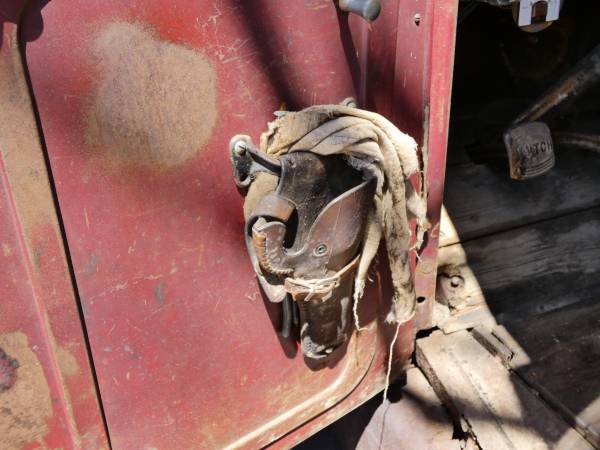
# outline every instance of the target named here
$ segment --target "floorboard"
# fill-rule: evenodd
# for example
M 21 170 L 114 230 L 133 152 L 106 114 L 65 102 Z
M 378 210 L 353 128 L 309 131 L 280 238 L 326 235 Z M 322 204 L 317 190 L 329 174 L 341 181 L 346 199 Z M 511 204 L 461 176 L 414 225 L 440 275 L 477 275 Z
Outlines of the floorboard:
M 501 340 L 508 341 L 507 345 L 513 349 L 514 355 L 510 363 L 511 367 L 550 404 L 556 409 L 562 412 L 569 422 L 583 432 L 596 446 L 600 447 L 600 302 L 594 299 L 586 302 L 574 304 L 559 310 L 538 316 L 533 320 L 521 320 L 508 322 L 499 330 L 494 331 Z M 505 339 L 507 332 L 513 338 Z M 512 340 L 517 341 L 517 345 L 511 345 Z
M 560 416 L 538 397 L 536 393 L 489 352 L 467 331 L 463 330 L 446 336 L 440 331 L 417 341 L 417 361 L 437 393 L 449 408 L 455 419 L 476 436 L 477 442 L 483 450 L 549 449 L 591 449 L 591 445 Z
M 450 219 L 456 229 L 456 233 L 442 233 L 440 246 L 446 246 L 461 241 L 465 241 L 574 212 L 591 208 L 600 205 L 600 155 L 580 150 L 565 151 L 557 154 L 556 167 L 543 176 L 525 181 L 510 180 L 506 173 L 496 172 L 488 165 L 464 164 L 448 167 L 446 178 L 445 198 L 444 202 Z M 447 224 L 442 223 L 442 230 L 447 229 Z
M 533 225 L 495 234 L 461 244 L 456 244 L 439 249 L 439 273 L 456 274 L 464 278 L 464 286 L 459 287 L 455 293 L 457 297 L 470 296 L 470 304 L 485 303 L 500 324 L 510 317 L 519 317 L 538 314 L 578 302 L 600 298 L 600 208 L 594 208 L 583 212 L 537 223 Z

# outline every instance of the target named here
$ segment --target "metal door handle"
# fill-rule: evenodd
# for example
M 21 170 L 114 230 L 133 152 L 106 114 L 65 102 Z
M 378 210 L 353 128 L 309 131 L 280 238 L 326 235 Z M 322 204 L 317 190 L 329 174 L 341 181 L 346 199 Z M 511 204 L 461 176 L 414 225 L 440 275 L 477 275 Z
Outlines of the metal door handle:
M 381 7 L 380 0 L 339 0 L 339 3 L 338 3 L 340 10 L 353 13 L 359 15 L 369 22 L 374 21 L 380 15 Z

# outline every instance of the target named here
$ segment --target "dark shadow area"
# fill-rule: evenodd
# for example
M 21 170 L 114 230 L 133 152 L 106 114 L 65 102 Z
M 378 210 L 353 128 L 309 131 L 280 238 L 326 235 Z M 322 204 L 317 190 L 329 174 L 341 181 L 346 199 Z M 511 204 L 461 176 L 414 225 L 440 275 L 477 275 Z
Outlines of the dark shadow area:
M 21 2 L 14 1 L 10 2 L 5 2 L 0 9 L 0 49 L 6 44 L 4 36 L 5 28 L 5 23 L 11 23 L 16 24 L 18 20 L 22 7 L 20 3 L 24 3 L 24 1 Z
M 278 339 L 283 351 L 288 358 L 295 358 L 299 350 L 297 343 L 299 336 L 297 327 L 293 327 L 289 336 L 287 337 L 282 336 L 281 330 L 282 326 L 282 318 L 283 314 L 282 309 L 282 304 L 271 302 L 262 288 L 259 283 L 258 283 L 261 294 L 261 297 L 266 311 L 273 326 L 273 332 L 276 333 Z
M 20 34 L 20 41 L 21 45 L 25 45 L 26 43 L 36 41 L 42 34 L 44 29 L 44 25 L 42 13 L 43 8 L 51 1 L 49 0 L 35 0 L 27 2 L 26 14 L 24 14 Z
M 296 450 L 353 450 L 357 448 L 366 449 L 403 449 L 407 448 L 457 450 L 461 447 L 460 441 L 465 439 L 464 435 L 457 433 L 445 408 L 433 393 L 432 388 L 427 384 L 419 370 L 414 368 L 408 370 L 408 377 L 401 377 L 389 387 L 387 399 L 383 399 L 381 394 L 377 395 L 323 430 L 295 447 Z M 511 421 L 511 417 L 503 419 Z
M 340 32 L 340 38 L 343 47 L 344 53 L 351 75 L 355 93 L 357 93 L 359 101 L 363 94 L 361 86 L 361 70 L 360 63 L 357 56 L 358 53 L 353 41 L 349 23 L 349 14 L 336 7 L 337 16 Z
M 355 449 L 364 431 L 373 419 L 376 413 L 379 409 L 383 410 L 383 422 L 385 422 L 385 417 L 389 407 L 389 403 L 384 401 L 380 393 L 356 409 L 294 448 L 297 450 L 330 450 Z M 392 395 L 388 396 L 390 402 L 398 402 L 402 396 L 401 392 L 406 383 L 406 378 L 401 378 L 391 385 L 389 391 Z M 380 435 L 382 430 L 380 426 Z
M 449 165 L 462 162 L 486 163 L 505 176 L 507 165 L 504 146 L 501 140 L 502 133 L 521 111 L 546 90 L 591 50 L 600 40 L 600 32 L 593 22 L 600 12 L 600 6 L 597 2 L 585 0 L 576 2 L 566 2 L 559 20 L 543 31 L 536 33 L 527 33 L 516 27 L 511 9 L 500 9 L 484 4 L 471 8 L 471 12 L 460 21 L 457 36 L 450 131 L 449 154 Z M 594 103 L 588 94 L 578 99 L 577 105 L 557 116 L 549 124 L 552 129 L 566 129 L 581 125 L 582 116 L 590 113 Z M 575 108 L 579 113 L 573 114 Z
M 466 302 L 489 309 L 496 323 L 502 326 L 527 359 L 513 362 L 515 371 L 554 411 L 595 445 L 599 445 L 600 389 L 599 343 L 600 253 L 600 153 L 566 144 L 556 137 L 562 132 L 600 133 L 600 82 L 582 95 L 542 117 L 554 135 L 556 166 L 546 174 L 530 180 L 516 181 L 509 178 L 507 153 L 502 140 L 502 133 L 521 112 L 600 43 L 600 29 L 595 25 L 600 13 L 600 4 L 592 0 L 565 2 L 560 19 L 540 33 L 525 33 L 515 25 L 511 11 L 480 4 L 463 19 L 458 28 L 445 201 L 445 206 L 458 234 L 441 253 L 446 259 L 440 273 L 464 275 Z M 463 256 L 459 255 L 457 241 L 462 243 Z M 459 316 L 466 303 L 454 310 Z
M 600 289 L 600 280 L 588 271 L 575 271 L 582 266 L 581 252 L 574 246 L 589 247 L 581 233 L 581 241 L 574 240 L 570 246 L 561 246 L 557 239 L 585 220 L 594 221 L 598 216 L 594 209 L 600 201 L 594 192 L 599 185 L 593 175 L 600 167 L 600 157 L 592 152 L 556 144 L 556 168 L 540 177 L 520 182 L 509 179 L 506 151 L 501 138 L 503 132 L 520 112 L 600 42 L 600 30 L 589 21 L 600 14 L 600 4 L 594 1 L 566 2 L 559 21 L 540 33 L 532 34 L 521 31 L 515 26 L 511 12 L 483 5 L 475 9 L 462 23 L 458 29 L 445 204 L 477 278 L 483 284 L 488 305 L 501 322 L 507 317 L 539 313 L 577 301 L 591 299 Z M 533 277 L 515 277 L 507 284 L 499 280 L 493 284 L 491 270 L 501 270 L 506 267 L 486 267 L 491 261 L 490 250 L 500 251 L 496 244 L 503 239 L 532 238 L 524 227 L 530 224 L 538 224 L 535 229 L 539 236 L 539 245 L 550 246 L 565 252 L 574 251 L 572 260 L 561 262 L 562 270 L 548 270 Z M 548 123 L 552 131 L 575 130 L 590 133 L 600 133 L 600 84 L 553 115 Z M 556 305 L 547 308 L 538 307 L 539 296 L 530 296 L 532 290 L 545 292 L 545 297 L 556 297 Z M 512 259 L 519 259 L 520 249 L 504 249 Z M 545 262 L 550 268 L 556 261 L 549 259 Z M 480 238 L 478 246 L 467 242 Z
M 288 109 L 295 110 L 303 107 L 302 101 L 298 96 L 297 90 L 291 89 L 287 79 L 287 75 L 279 62 L 281 59 L 279 40 L 272 34 L 277 32 L 272 19 L 268 13 L 269 8 L 262 8 L 255 4 L 248 2 L 239 2 L 238 4 L 242 12 L 243 24 L 246 28 L 259 49 L 261 49 L 259 56 L 263 66 L 266 68 L 269 74 L 270 82 L 277 92 L 278 96 L 286 105 Z

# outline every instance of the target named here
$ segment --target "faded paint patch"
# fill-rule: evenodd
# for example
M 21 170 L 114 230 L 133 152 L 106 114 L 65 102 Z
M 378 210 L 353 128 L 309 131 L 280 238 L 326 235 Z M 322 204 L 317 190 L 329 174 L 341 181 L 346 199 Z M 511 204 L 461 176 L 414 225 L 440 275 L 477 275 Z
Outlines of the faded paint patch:
M 19 365 L 17 360 L 11 357 L 0 347 L 0 392 L 6 391 L 11 388 L 14 384 L 16 380 L 17 372 Z
M 160 306 L 164 306 L 164 284 L 163 282 L 159 282 L 156 287 L 154 292 L 154 296 L 157 302 Z
M 74 355 L 65 348 L 60 346 L 56 347 L 56 355 L 59 367 L 64 376 L 71 376 L 79 374 L 79 366 L 76 359 Z
M 112 161 L 148 166 L 153 168 L 178 166 L 193 156 L 209 141 L 216 121 L 216 76 L 211 62 L 200 52 L 177 44 L 160 40 L 154 31 L 139 23 L 114 22 L 103 29 L 93 40 L 91 51 L 96 60 L 98 87 L 86 115 L 86 141 L 92 148 L 103 147 L 108 151 L 107 157 Z
M 0 346 L 12 357 L 19 361 L 18 375 L 13 386 L 0 394 L 0 432 L 2 448 L 12 449 L 21 448 L 28 443 L 41 441 L 48 431 L 46 419 L 52 415 L 52 408 L 49 388 L 41 365 L 35 353 L 29 348 L 27 336 L 19 332 L 0 335 Z
M 97 268 L 98 263 L 98 259 L 96 255 L 95 254 L 91 254 L 88 260 L 85 264 L 83 270 L 83 272 L 87 275 L 91 275 L 95 273 Z
M 9 244 L 5 242 L 5 243 L 2 244 L 2 252 L 5 257 L 7 257 L 11 255 L 13 253 Z
M 30 95 L 22 65 L 20 46 L 16 45 L 3 47 L 2 61 L 0 65 L 0 102 L 2 109 L 0 116 L 0 151 L 8 184 L 3 189 L 11 189 L 17 215 L 26 237 L 36 225 L 47 223 L 55 217 L 56 212 L 49 190 L 50 186 L 47 177 L 39 174 L 46 174 L 46 167 L 41 147 Z M 16 26 L 8 26 L 0 40 L 19 42 Z

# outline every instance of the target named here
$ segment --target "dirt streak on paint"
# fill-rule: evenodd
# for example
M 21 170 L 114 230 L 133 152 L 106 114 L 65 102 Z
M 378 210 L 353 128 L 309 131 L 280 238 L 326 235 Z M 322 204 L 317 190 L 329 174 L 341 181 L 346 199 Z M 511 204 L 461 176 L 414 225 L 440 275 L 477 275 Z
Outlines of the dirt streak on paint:
M 10 54 L 3 55 L 0 67 L 0 103 L 4 112 L 0 115 L 0 170 L 4 170 L 14 200 L 21 225 L 26 233 L 40 223 L 45 223 L 54 213 L 54 203 L 45 196 L 49 188 L 48 178 L 44 176 L 46 169 L 34 115 L 28 88 L 23 70 L 18 46 L 9 46 Z M 13 41 L 17 42 L 17 31 L 15 27 L 9 27 L 5 32 L 5 40 L 10 34 Z
M 216 122 L 216 78 L 212 64 L 202 53 L 182 45 L 160 40 L 156 33 L 145 25 L 137 23 L 114 22 L 100 31 L 93 40 L 90 50 L 95 59 L 97 85 L 96 90 L 85 115 L 86 125 L 86 144 L 90 146 L 90 150 L 107 152 L 103 155 L 112 163 L 126 163 L 157 169 L 178 166 L 192 157 L 206 145 Z
M 57 345 L 56 350 L 56 358 L 62 373 L 66 376 L 72 376 L 76 375 L 80 372 L 78 363 L 74 355 L 65 348 Z

